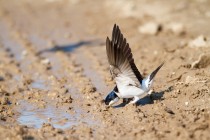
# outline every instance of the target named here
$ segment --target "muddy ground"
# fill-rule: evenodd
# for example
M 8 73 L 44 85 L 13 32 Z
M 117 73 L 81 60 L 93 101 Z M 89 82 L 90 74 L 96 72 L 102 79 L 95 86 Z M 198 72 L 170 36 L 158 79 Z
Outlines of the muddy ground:
M 0 0 L 0 7 L 0 119 L 0 139 L 128 139 L 210 139 L 210 51 L 210 2 L 206 0 L 159 0 L 135 0 L 131 1 L 121 0 L 112 1 L 58 0 L 39 0 L 35 1 L 27 0 L 18 1 L 12 0 Z M 136 64 L 144 77 L 157 67 L 164 60 L 165 64 L 156 77 L 152 95 L 141 99 L 136 106 L 122 104 L 122 100 L 113 107 L 107 107 L 102 100 L 115 87 L 109 72 L 109 67 L 106 56 L 105 45 L 106 36 L 111 36 L 112 29 L 114 22 L 118 24 L 131 46 Z M 149 28 L 145 26 L 152 22 Z

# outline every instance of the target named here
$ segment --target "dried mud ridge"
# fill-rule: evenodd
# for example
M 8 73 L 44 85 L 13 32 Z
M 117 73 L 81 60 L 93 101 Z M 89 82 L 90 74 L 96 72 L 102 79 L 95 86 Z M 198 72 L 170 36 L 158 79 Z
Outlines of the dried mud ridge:
M 56 1 L 28 1 L 16 2 L 0 1 L 0 38 L 0 139 L 113 139 L 209 139 L 210 123 L 210 95 L 209 91 L 210 83 L 210 71 L 209 40 L 210 36 L 208 2 L 191 1 L 191 3 L 174 1 L 170 2 L 164 0 L 165 6 L 160 1 L 151 1 L 151 3 L 135 1 L 129 2 L 117 2 L 105 1 L 100 4 L 96 1 L 88 2 L 80 0 Z M 157 75 L 154 87 L 154 91 L 150 97 L 146 97 L 140 100 L 137 105 L 127 105 L 122 102 L 114 107 L 107 107 L 102 100 L 114 86 L 109 70 L 104 43 L 106 36 L 110 34 L 113 23 L 118 23 L 128 40 L 132 49 L 135 61 L 140 71 L 145 75 L 151 72 L 162 60 L 166 62 L 163 68 Z M 155 9 L 155 13 L 150 10 Z

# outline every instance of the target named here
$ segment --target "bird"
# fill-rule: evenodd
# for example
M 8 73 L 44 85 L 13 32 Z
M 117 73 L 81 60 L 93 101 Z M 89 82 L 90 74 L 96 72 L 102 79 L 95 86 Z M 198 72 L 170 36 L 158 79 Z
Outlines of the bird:
M 127 41 L 124 37 L 118 25 L 114 24 L 111 41 L 108 36 L 106 39 L 106 50 L 108 61 L 110 66 L 109 67 L 112 78 L 115 80 L 116 85 L 112 91 L 106 96 L 105 100 L 105 104 L 111 106 L 117 102 L 121 99 L 125 99 L 132 98 L 134 99 L 128 104 L 135 104 L 138 100 L 151 93 L 151 88 L 153 84 L 154 80 L 155 77 L 157 73 L 164 64 L 164 62 L 161 63 L 152 73 L 145 77 L 142 76 L 135 64 L 131 50 Z

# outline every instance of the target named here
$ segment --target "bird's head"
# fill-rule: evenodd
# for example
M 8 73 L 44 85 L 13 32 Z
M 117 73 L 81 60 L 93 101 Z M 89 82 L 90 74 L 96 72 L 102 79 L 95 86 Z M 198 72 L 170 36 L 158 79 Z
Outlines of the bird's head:
M 111 92 L 106 96 L 105 100 L 105 104 L 110 106 L 117 102 L 119 99 L 119 98 L 115 92 L 113 91 Z
M 145 90 L 149 90 L 152 86 L 153 85 L 154 77 L 155 77 L 157 73 L 163 65 L 165 63 L 163 62 L 160 66 L 156 68 L 153 72 L 144 79 L 143 78 L 142 85 Z

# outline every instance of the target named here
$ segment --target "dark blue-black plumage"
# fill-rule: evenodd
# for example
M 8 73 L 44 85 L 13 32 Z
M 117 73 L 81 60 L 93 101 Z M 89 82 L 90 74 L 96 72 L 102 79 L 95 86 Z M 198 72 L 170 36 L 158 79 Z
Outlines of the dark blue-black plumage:
M 117 91 L 118 93 L 118 89 L 116 85 L 115 88 L 106 96 L 105 100 L 105 104 L 108 105 L 109 105 L 110 101 L 111 101 L 118 97 L 116 93 Z

